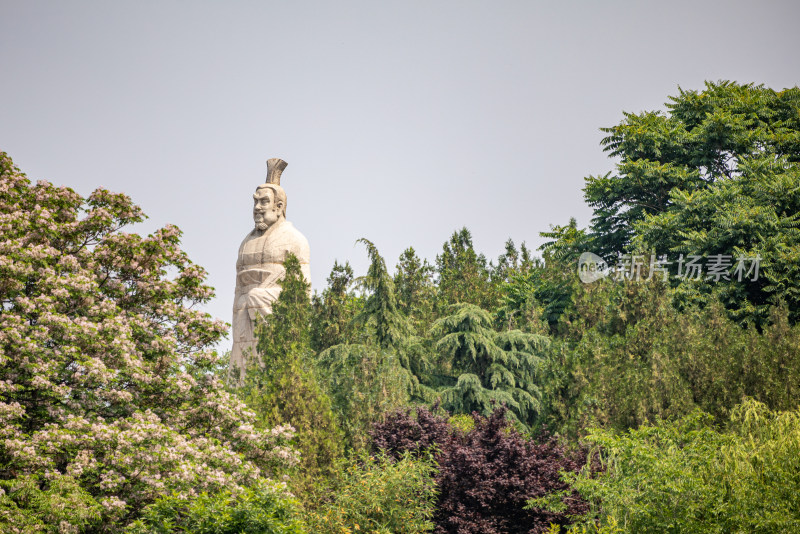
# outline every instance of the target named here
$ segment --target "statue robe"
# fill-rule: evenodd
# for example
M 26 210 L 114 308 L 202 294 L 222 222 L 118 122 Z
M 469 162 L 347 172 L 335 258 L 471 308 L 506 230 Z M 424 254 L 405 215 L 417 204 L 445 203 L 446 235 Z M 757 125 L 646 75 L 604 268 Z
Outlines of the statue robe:
M 289 222 L 281 219 L 264 231 L 253 230 L 245 238 L 239 248 L 236 270 L 237 276 L 233 312 L 233 346 L 230 359 L 231 371 L 235 378 L 238 370 L 244 371 L 249 357 L 256 354 L 257 341 L 254 332 L 254 324 L 258 315 L 266 315 L 272 313 L 272 304 L 279 296 L 282 287 L 277 283 L 285 277 L 284 261 L 290 252 L 299 259 L 303 276 L 310 282 L 310 249 L 307 239 Z

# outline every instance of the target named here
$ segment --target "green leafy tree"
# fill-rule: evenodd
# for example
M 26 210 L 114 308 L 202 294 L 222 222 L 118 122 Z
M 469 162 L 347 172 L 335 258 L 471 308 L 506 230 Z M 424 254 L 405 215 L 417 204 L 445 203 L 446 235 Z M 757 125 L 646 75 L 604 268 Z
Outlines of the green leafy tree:
M 594 212 L 590 234 L 593 251 L 609 259 L 621 253 L 636 251 L 645 254 L 699 255 L 708 259 L 722 255 L 733 255 L 732 272 L 739 257 L 761 257 L 761 279 L 753 283 L 718 281 L 686 286 L 686 300 L 707 301 L 710 293 L 720 297 L 736 318 L 762 323 L 767 317 L 769 304 L 781 299 L 800 310 L 800 291 L 796 282 L 800 276 L 800 136 L 800 88 L 777 91 L 753 84 L 707 83 L 704 91 L 681 91 L 666 104 L 666 112 L 627 113 L 621 124 L 603 130 L 609 134 L 602 142 L 604 149 L 620 159 L 616 173 L 587 178 L 584 193 Z M 673 259 L 672 273 L 679 268 Z
M 668 250 L 674 256 L 695 254 L 706 258 L 706 264 L 718 259 L 728 265 L 723 279 L 710 281 L 706 273 L 700 284 L 684 285 L 684 301 L 699 300 L 705 302 L 711 294 L 720 299 L 737 319 L 760 325 L 766 321 L 771 305 L 783 300 L 791 307 L 793 321 L 800 319 L 800 192 L 800 163 L 790 161 L 787 157 L 770 154 L 756 154 L 740 158 L 735 174 L 698 191 L 674 190 L 671 195 L 672 204 L 668 210 L 648 218 L 637 225 L 636 245 L 641 250 Z M 758 274 L 754 270 L 754 258 L 758 258 Z M 734 272 L 740 264 L 744 272 Z
M 543 259 L 533 258 L 523 244 L 518 268 L 503 269 L 503 277 L 499 284 L 495 281 L 498 304 L 495 310 L 498 327 L 540 333 L 560 334 L 560 320 L 565 311 L 571 307 L 576 275 L 577 259 L 581 253 L 589 250 L 591 241 L 585 230 L 578 229 L 576 220 L 572 217 L 568 225 L 551 227 L 550 232 L 541 232 L 540 236 L 551 239 L 538 249 L 543 251 Z M 506 254 L 498 258 L 498 268 L 506 263 L 513 265 L 510 261 L 502 259 L 514 253 L 513 244 L 509 239 Z
M 556 335 L 560 333 L 562 315 L 573 306 L 573 295 L 576 283 L 575 271 L 559 262 L 552 262 L 545 264 L 540 263 L 535 267 L 531 267 L 526 271 L 515 274 L 506 282 L 499 286 L 498 290 L 500 297 L 499 305 L 495 313 L 499 324 L 502 328 L 517 329 L 533 333 Z
M 576 218 L 570 218 L 568 225 L 562 226 L 551 226 L 550 231 L 544 232 L 540 232 L 540 236 L 551 240 L 544 243 L 539 247 L 546 257 L 563 266 L 570 267 L 575 267 L 580 254 L 587 251 L 592 252 L 593 242 L 585 229 L 578 229 Z

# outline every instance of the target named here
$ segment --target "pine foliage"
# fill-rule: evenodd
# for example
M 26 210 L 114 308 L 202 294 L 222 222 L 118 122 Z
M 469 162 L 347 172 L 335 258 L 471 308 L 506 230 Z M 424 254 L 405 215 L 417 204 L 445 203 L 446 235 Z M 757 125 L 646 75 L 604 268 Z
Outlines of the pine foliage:
M 314 351 L 320 352 L 332 346 L 343 343 L 354 342 L 359 336 L 358 330 L 353 324 L 353 319 L 360 309 L 363 301 L 357 298 L 351 291 L 354 279 L 354 273 L 348 261 L 343 264 L 335 263 L 327 280 L 328 286 L 323 290 L 322 295 L 315 294 L 312 300 L 311 346 Z
M 240 393 L 259 416 L 262 425 L 289 424 L 296 430 L 296 443 L 300 452 L 300 484 L 320 475 L 328 475 L 335 460 L 343 453 L 341 435 L 327 394 L 321 387 L 314 369 L 310 346 L 310 303 L 308 293 L 309 284 L 303 277 L 298 259 L 290 254 L 284 264 L 286 272 L 281 284 L 282 290 L 273 307 L 273 313 L 261 322 L 257 328 L 259 363 L 254 362 L 248 370 L 244 390 Z
M 468 303 L 487 308 L 492 306 L 494 298 L 490 281 L 490 273 L 485 256 L 476 252 L 473 246 L 471 232 L 465 227 L 458 231 L 454 232 L 449 241 L 445 243 L 441 254 L 436 257 L 436 266 L 438 278 L 438 307 L 440 311 L 446 310 L 449 305 L 460 303 Z
M 516 330 L 496 334 L 492 328 L 492 319 L 488 312 L 470 304 L 460 304 L 452 307 L 452 313 L 436 321 L 432 328 L 432 335 L 438 339 L 436 348 L 448 363 L 448 370 L 456 383 L 440 390 L 444 408 L 459 413 L 470 413 L 474 411 L 483 414 L 490 414 L 499 404 L 507 405 L 521 422 L 530 423 L 541 407 L 539 390 L 535 383 L 536 372 L 548 343 L 546 338 Z
M 361 285 L 367 294 L 363 309 L 359 313 L 354 320 L 357 325 L 369 324 L 373 330 L 375 342 L 383 349 L 402 349 L 407 338 L 410 333 L 410 326 L 407 319 L 400 311 L 394 289 L 394 282 L 388 272 L 384 261 L 374 244 L 365 238 L 361 238 L 357 242 L 365 245 L 370 260 L 370 264 L 366 276 L 361 279 Z

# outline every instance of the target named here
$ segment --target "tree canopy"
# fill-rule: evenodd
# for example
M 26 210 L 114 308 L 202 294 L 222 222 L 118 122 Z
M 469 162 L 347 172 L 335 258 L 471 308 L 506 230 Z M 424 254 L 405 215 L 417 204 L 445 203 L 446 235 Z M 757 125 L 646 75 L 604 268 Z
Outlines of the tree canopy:
M 665 111 L 625 113 L 622 123 L 602 130 L 608 134 L 602 141 L 603 148 L 619 161 L 615 172 L 586 178 L 585 199 L 594 210 L 589 232 L 578 230 L 573 223 L 541 235 L 555 239 L 543 247 L 558 257 L 574 258 L 577 251 L 592 251 L 614 264 L 622 254 L 638 254 L 644 259 L 663 256 L 668 273 L 676 275 L 690 256 L 696 256 L 703 270 L 696 285 L 684 285 L 679 300 L 686 302 L 707 302 L 713 292 L 739 321 L 762 324 L 767 320 L 769 304 L 784 300 L 792 310 L 800 309 L 800 295 L 794 282 L 799 277 L 800 252 L 800 88 L 777 91 L 759 85 L 708 81 L 703 91 L 679 89 L 679 94 L 670 98 Z M 748 280 L 731 280 L 734 270 L 747 261 Z M 721 278 L 708 271 L 703 262 L 714 261 L 725 273 Z M 760 276 L 750 269 L 755 261 L 759 264 Z M 800 318 L 797 311 L 792 311 L 792 320 Z
M 742 165 L 754 160 L 784 161 L 788 165 L 800 163 L 800 89 L 794 88 L 778 92 L 766 87 L 722 81 L 715 83 L 707 82 L 705 90 L 701 91 L 679 89 L 679 94 L 670 98 L 665 112 L 624 113 L 625 118 L 619 125 L 601 129 L 609 135 L 600 142 L 609 154 L 620 159 L 616 173 L 587 177 L 584 191 L 589 205 L 593 207 L 592 233 L 596 254 L 607 255 L 622 252 L 631 244 L 637 223 L 674 208 L 674 191 L 694 192 L 706 189 L 720 182 L 741 177 L 744 171 Z

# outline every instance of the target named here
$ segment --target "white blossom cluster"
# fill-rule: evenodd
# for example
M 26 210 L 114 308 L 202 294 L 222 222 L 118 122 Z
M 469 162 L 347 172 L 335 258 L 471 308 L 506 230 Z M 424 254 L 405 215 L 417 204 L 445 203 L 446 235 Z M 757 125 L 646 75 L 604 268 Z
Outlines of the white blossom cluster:
M 225 324 L 194 308 L 214 295 L 212 289 L 204 284 L 205 270 L 193 264 L 179 247 L 180 230 L 170 225 L 146 237 L 120 231 L 125 225 L 143 220 L 143 215 L 127 196 L 99 189 L 85 199 L 68 188 L 41 181 L 34 185 L 0 152 L 0 459 L 0 504 L 14 497 L 14 482 L 35 480 L 42 491 L 71 484 L 99 505 L 102 525 L 118 524 L 162 494 L 176 494 L 190 498 L 200 492 L 225 488 L 233 491 L 279 473 L 298 462 L 297 453 L 287 445 L 294 429 L 284 426 L 265 431 L 254 429 L 255 415 L 225 389 L 214 371 L 221 363 L 218 355 L 206 349 L 227 332 Z M 68 519 L 58 528 L 66 533 L 78 528 Z

